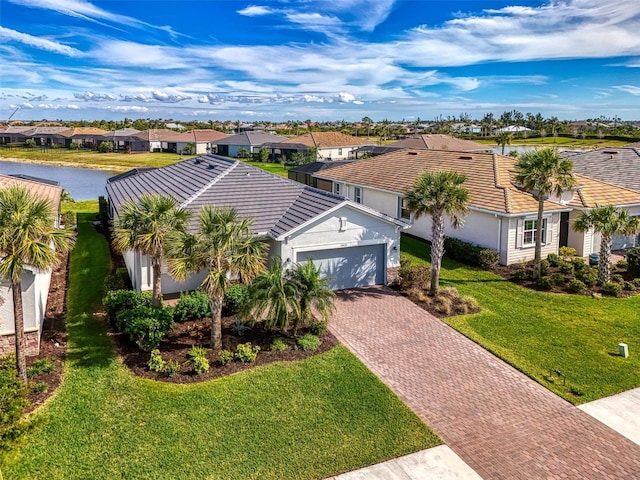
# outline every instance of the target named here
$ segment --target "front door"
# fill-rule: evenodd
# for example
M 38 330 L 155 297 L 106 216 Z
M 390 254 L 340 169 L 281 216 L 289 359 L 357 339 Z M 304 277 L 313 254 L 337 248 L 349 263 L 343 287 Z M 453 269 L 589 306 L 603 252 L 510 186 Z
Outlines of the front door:
M 560 224 L 559 243 L 559 247 L 564 247 L 568 246 L 569 221 L 569 212 L 562 212 L 561 215 Z

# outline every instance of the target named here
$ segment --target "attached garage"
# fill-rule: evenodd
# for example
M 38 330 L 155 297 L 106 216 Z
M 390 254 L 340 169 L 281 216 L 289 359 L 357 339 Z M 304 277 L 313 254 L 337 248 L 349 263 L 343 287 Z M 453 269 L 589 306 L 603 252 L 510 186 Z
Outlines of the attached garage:
M 385 283 L 386 259 L 386 244 L 376 244 L 372 245 L 355 246 L 323 250 L 297 252 L 296 262 L 301 263 L 311 259 L 324 277 L 328 278 L 331 288 L 335 290 L 365 286 Z

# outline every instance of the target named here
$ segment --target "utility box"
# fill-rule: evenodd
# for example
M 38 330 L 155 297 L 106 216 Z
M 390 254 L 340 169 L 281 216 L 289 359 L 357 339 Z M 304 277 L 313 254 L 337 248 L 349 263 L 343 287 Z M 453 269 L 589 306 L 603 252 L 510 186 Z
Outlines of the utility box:
M 619 350 L 619 355 L 624 358 L 628 358 L 629 356 L 628 345 L 625 343 L 620 343 L 618 344 Z

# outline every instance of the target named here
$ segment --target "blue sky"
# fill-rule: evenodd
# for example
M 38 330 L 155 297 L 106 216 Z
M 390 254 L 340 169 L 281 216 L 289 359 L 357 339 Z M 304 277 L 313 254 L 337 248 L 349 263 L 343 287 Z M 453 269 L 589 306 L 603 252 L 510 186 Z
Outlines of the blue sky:
M 170 1 L 0 0 L 0 120 L 5 120 L 19 107 L 12 119 L 95 119 L 150 118 L 242 120 L 359 120 L 366 115 L 375 120 L 428 119 L 466 114 L 476 118 L 513 109 L 571 120 L 607 116 L 640 121 L 640 0 L 560 0 L 540 1 L 350 0 L 214 1 L 186 0 Z

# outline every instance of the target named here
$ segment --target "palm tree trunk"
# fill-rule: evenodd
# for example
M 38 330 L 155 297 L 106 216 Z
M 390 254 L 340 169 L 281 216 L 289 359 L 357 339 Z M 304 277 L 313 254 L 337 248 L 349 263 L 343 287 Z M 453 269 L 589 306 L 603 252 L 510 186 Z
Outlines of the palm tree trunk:
M 159 308 L 162 306 L 162 298 L 161 287 L 162 283 L 161 270 L 161 257 L 153 257 L 152 260 L 153 282 L 152 299 L 152 306 Z
M 12 282 L 12 290 L 15 332 L 15 341 L 16 363 L 18 376 L 21 381 L 27 382 L 26 363 L 26 350 L 24 330 L 24 317 L 22 297 L 21 282 Z
M 434 296 L 437 295 L 439 288 L 439 279 L 442 259 L 444 252 L 444 214 L 441 212 L 435 212 L 432 216 L 432 234 L 431 257 L 432 268 L 431 271 L 431 277 L 430 294 Z
M 538 208 L 537 221 L 535 235 L 535 243 L 534 266 L 533 271 L 534 279 L 536 280 L 540 279 L 541 275 L 541 261 L 542 239 L 543 218 L 544 208 L 544 199 L 541 195 L 538 200 Z
M 221 311 L 222 299 L 218 297 L 210 298 L 209 303 L 211 311 L 211 348 L 215 350 L 220 350 L 222 346 L 222 334 L 221 315 Z
M 600 257 L 598 267 L 598 279 L 600 284 L 604 284 L 610 281 L 611 271 L 611 262 L 610 262 L 612 242 L 612 237 L 608 235 L 601 235 Z

